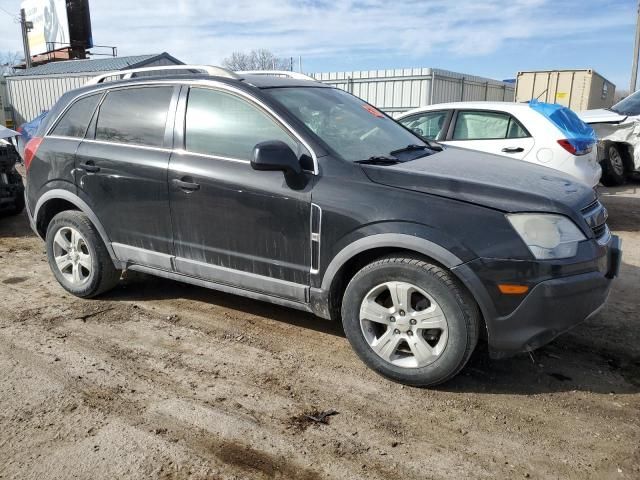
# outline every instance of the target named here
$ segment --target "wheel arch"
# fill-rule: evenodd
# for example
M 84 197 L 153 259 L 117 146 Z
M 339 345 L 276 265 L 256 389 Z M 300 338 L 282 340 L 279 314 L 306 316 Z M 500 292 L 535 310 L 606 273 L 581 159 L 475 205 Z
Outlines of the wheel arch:
M 108 236 L 103 226 L 95 214 L 87 204 L 83 200 L 73 193 L 63 189 L 54 189 L 48 191 L 39 198 L 34 209 L 33 218 L 34 224 L 38 234 L 44 239 L 46 236 L 46 232 L 51 219 L 60 212 L 68 210 L 77 210 L 82 212 L 87 216 L 98 232 L 115 266 L 119 267 L 120 263 L 115 254 Z
M 451 272 L 459 281 L 479 305 L 481 313 L 481 320 L 486 332 L 486 326 L 483 318 L 489 311 L 485 301 L 486 295 L 476 291 L 480 284 L 472 282 L 465 276 L 459 275 L 458 267 L 464 264 L 463 260 L 440 245 L 423 238 L 405 234 L 385 233 L 367 236 L 356 241 L 343 248 L 331 261 L 324 274 L 320 291 L 318 296 L 323 299 L 319 302 L 314 302 L 314 310 L 318 315 L 331 320 L 339 320 L 342 300 L 342 293 L 353 276 L 365 265 L 383 256 L 390 254 L 404 254 L 418 256 L 435 263 Z

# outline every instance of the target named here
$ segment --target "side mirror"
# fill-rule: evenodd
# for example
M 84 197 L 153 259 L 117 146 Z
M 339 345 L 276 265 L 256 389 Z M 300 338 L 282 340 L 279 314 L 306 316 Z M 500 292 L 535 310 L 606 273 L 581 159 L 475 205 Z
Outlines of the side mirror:
M 289 145 L 279 140 L 260 142 L 254 147 L 251 165 L 254 170 L 267 171 L 282 171 L 286 173 L 300 174 L 302 170 L 299 159 Z

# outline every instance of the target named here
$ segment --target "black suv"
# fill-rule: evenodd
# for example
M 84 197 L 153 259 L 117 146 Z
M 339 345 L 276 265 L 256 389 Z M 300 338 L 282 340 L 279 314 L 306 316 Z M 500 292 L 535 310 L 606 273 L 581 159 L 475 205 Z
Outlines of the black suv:
M 407 384 L 425 386 L 440 383 L 460 372 L 483 334 L 494 356 L 534 350 L 596 312 L 604 303 L 620 263 L 620 242 L 606 226 L 607 213 L 593 190 L 553 170 L 495 156 L 429 144 L 369 104 L 345 92 L 310 80 L 251 74 L 240 75 L 214 68 L 209 72 L 132 77 L 90 85 L 63 95 L 26 148 L 28 210 L 33 228 L 46 242 L 51 270 L 62 286 L 77 297 L 93 297 L 115 286 L 124 270 L 135 270 L 308 311 L 326 319 L 341 320 L 348 340 L 364 362 L 382 375 Z

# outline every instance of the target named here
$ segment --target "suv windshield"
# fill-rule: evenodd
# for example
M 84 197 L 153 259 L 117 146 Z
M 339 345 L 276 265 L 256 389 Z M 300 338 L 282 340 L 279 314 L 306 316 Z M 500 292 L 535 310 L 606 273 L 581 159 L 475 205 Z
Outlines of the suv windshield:
M 611 110 L 622 115 L 626 115 L 633 116 L 640 115 L 640 90 L 627 97 L 616 104 L 611 108 Z
M 339 89 L 310 87 L 287 87 L 264 90 L 302 122 L 341 157 L 349 161 L 360 161 L 382 156 L 393 155 L 393 152 L 404 151 L 409 145 L 412 159 L 432 152 L 418 147 L 427 147 L 422 140 L 362 100 Z

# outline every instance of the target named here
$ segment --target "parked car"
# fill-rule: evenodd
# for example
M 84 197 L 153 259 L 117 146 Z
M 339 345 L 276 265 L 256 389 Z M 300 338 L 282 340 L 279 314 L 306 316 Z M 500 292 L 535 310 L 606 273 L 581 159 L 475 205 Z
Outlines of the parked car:
M 25 149 L 28 212 L 33 230 L 45 240 L 51 272 L 66 291 L 80 297 L 94 297 L 116 286 L 123 270 L 138 271 L 311 312 L 322 318 L 342 321 L 347 338 L 362 360 L 381 375 L 411 385 L 436 385 L 456 375 L 465 365 L 483 333 L 494 357 L 534 350 L 595 313 L 604 303 L 620 265 L 620 240 L 607 229 L 606 211 L 592 188 L 547 168 L 460 148 L 434 149 L 392 119 L 350 93 L 310 80 L 262 75 L 241 76 L 217 67 L 199 67 L 208 74 L 172 75 L 152 67 L 158 75 L 107 82 L 102 75 L 90 85 L 63 95 Z
M 599 139 L 598 156 L 603 169 L 602 184 L 609 186 L 623 185 L 627 178 L 636 173 L 640 173 L 640 90 L 619 102 L 609 109 L 599 109 L 583 111 L 578 114 L 582 120 L 593 127 Z
M 24 196 L 24 188 L 21 175 L 16 170 L 15 166 L 19 159 L 16 149 L 10 140 L 19 134 L 0 125 L 0 215 L 16 215 L 20 213 L 24 210 L 25 203 Z
M 557 105 L 533 101 L 528 103 L 494 102 L 460 102 L 432 105 L 408 111 L 398 118 L 401 123 L 426 139 L 462 148 L 490 153 L 545 166 L 573 176 L 587 185 L 594 187 L 599 183 L 602 168 L 598 165 L 595 145 L 597 140 L 593 130 L 585 124 L 568 108 Z
M 43 111 L 37 116 L 31 120 L 20 125 L 16 130 L 20 133 L 20 137 L 16 137 L 16 147 L 21 158 L 23 157 L 24 153 L 24 147 L 29 141 L 36 133 L 41 123 L 47 115 L 48 111 Z

